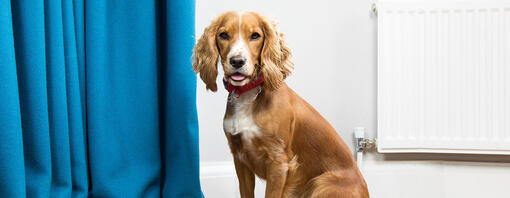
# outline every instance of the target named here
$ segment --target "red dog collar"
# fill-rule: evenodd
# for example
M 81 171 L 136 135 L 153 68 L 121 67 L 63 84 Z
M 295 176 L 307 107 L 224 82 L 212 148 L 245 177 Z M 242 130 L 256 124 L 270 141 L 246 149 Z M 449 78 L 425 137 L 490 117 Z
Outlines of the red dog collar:
M 260 78 L 259 78 L 253 82 L 250 83 L 243 86 L 235 86 L 231 84 L 224 78 L 223 79 L 224 86 L 226 90 L 230 93 L 232 93 L 232 92 L 238 95 L 242 95 L 241 94 L 254 88 L 263 83 L 264 79 L 262 75 L 260 75 Z

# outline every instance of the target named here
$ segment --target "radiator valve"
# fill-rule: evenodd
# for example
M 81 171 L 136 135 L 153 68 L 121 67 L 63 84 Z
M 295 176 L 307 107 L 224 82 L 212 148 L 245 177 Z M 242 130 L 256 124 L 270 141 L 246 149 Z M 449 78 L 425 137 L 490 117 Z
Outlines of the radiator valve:
M 354 134 L 356 141 L 356 152 L 363 152 L 369 149 L 377 147 L 376 146 L 376 139 L 371 139 L 365 138 L 365 128 L 363 127 L 358 127 L 354 128 Z

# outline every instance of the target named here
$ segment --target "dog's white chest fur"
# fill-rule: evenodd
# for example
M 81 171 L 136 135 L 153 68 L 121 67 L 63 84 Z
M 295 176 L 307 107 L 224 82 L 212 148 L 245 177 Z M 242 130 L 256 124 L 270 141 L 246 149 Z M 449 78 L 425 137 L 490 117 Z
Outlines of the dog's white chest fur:
M 224 119 L 223 123 L 224 131 L 233 135 L 237 134 L 242 133 L 242 139 L 248 140 L 255 136 L 260 134 L 259 128 L 254 122 L 252 113 L 254 105 L 254 101 L 260 91 L 260 87 L 256 87 L 244 93 L 235 99 L 235 97 L 228 101 L 228 108 L 234 108 L 230 110 L 232 110 L 233 114 L 227 118 Z

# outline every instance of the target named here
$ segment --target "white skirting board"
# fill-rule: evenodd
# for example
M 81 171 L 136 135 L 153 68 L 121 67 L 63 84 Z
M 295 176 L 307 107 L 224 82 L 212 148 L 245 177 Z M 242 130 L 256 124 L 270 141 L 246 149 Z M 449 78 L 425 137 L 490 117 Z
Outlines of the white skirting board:
M 203 193 L 206 198 L 240 198 L 238 186 L 238 182 L 236 174 L 234 165 L 232 161 L 228 161 L 224 162 L 210 162 L 202 163 L 200 167 L 200 177 L 202 189 Z M 265 182 L 257 177 L 256 182 L 255 197 L 264 197 L 265 186 Z
M 510 193 L 508 178 L 510 178 L 510 165 L 501 163 L 459 162 L 427 161 L 398 162 L 388 161 L 381 162 L 373 161 L 368 161 L 364 163 L 363 174 L 368 184 L 371 197 L 378 198 L 467 198 L 494 197 L 507 197 Z M 203 192 L 206 198 L 238 198 L 239 196 L 237 179 L 235 174 L 235 170 L 232 162 L 215 162 L 201 164 L 201 183 Z M 257 179 L 255 196 L 258 198 L 264 197 L 265 183 Z

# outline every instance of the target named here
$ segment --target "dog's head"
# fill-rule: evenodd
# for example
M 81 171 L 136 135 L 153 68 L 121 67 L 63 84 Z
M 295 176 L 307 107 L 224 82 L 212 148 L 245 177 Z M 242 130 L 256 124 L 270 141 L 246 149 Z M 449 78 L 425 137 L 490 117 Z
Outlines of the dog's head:
M 286 45 L 282 35 L 277 29 L 276 24 L 254 12 L 227 12 L 218 17 L 208 26 L 194 48 L 193 57 L 193 70 L 198 73 L 206 85 L 206 89 L 217 91 L 216 79 L 218 74 L 217 65 L 219 56 L 226 80 L 231 84 L 235 86 L 243 86 L 263 75 L 264 79 L 264 88 L 270 90 L 277 89 L 282 84 L 284 79 L 290 74 L 294 64 L 290 61 L 290 51 Z

